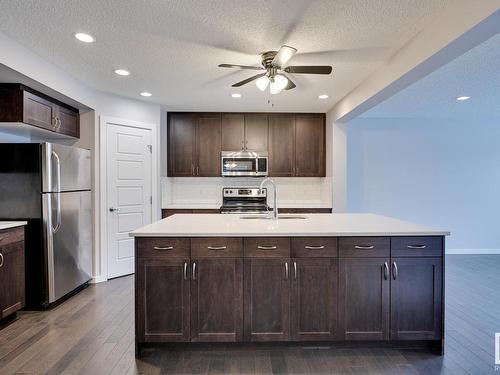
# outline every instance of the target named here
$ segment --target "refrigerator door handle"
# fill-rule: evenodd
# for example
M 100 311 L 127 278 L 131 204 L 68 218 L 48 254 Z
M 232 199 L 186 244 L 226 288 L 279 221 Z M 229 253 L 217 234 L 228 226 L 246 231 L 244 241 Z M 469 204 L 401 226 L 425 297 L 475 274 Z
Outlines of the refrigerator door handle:
M 54 158 L 56 162 L 56 194 L 53 195 L 57 198 L 56 207 L 57 212 L 56 213 L 56 224 L 52 229 L 55 234 L 60 228 L 61 226 L 61 210 L 60 197 L 60 193 L 61 185 L 60 187 L 61 179 L 61 174 L 60 161 L 59 157 L 56 152 L 52 151 L 51 154 Z

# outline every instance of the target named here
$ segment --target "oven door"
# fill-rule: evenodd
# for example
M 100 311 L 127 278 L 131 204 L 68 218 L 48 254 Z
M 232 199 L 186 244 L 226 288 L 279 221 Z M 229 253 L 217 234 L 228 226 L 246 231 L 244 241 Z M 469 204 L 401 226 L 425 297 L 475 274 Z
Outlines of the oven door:
M 224 156 L 221 158 L 222 162 L 221 166 L 222 176 L 256 176 L 258 172 L 258 158 L 252 157 L 238 157 Z

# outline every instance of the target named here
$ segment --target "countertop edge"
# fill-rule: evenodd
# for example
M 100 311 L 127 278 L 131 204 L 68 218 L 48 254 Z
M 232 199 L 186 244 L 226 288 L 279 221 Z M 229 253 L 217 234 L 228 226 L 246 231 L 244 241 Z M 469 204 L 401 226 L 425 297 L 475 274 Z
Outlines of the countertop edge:
M 425 236 L 449 236 L 451 232 L 445 231 L 427 232 L 347 232 L 332 232 L 310 233 L 303 233 L 299 232 L 291 233 L 213 233 L 134 233 L 129 233 L 129 237 L 382 237 Z
M 9 221 L 1 222 L 0 220 L 0 230 L 9 229 L 13 228 L 27 225 L 27 221 Z

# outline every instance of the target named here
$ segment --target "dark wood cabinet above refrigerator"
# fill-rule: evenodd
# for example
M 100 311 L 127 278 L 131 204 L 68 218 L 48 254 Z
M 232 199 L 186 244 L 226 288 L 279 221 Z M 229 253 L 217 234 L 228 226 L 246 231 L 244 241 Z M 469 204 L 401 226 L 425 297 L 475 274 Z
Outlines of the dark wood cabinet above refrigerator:
M 168 176 L 175 177 L 202 176 L 220 176 L 220 151 L 267 151 L 269 155 L 269 177 L 325 177 L 326 154 L 325 135 L 326 127 L 325 114 L 315 113 L 215 113 L 173 112 L 168 115 L 168 166 Z
M 24 85 L 20 84 L 0 83 L 0 122 L 4 127 L 7 126 L 11 130 L 15 131 L 16 129 L 28 131 L 33 134 L 36 130 L 43 132 L 38 134 L 43 134 L 62 137 L 68 137 L 79 138 L 80 134 L 79 111 L 75 108 L 34 90 Z

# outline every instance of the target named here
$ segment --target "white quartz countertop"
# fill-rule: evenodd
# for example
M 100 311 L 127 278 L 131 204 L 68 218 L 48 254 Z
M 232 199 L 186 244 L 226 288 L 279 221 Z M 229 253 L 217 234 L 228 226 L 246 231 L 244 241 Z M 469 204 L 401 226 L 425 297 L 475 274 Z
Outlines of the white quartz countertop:
M 202 214 L 177 214 L 130 232 L 130 237 L 205 237 L 224 236 L 228 237 L 309 236 L 414 236 L 433 235 L 437 236 L 450 235 L 448 231 L 433 228 L 389 217 L 368 213 L 354 214 L 333 213 L 335 214 L 303 214 L 308 219 L 281 219 L 276 222 L 274 220 L 244 219 L 240 217 L 249 215 L 228 214 L 224 215 Z M 297 216 L 295 213 L 288 216 Z
M 2 230 L 17 227 L 27 225 L 27 222 L 25 221 L 0 221 L 0 230 Z

